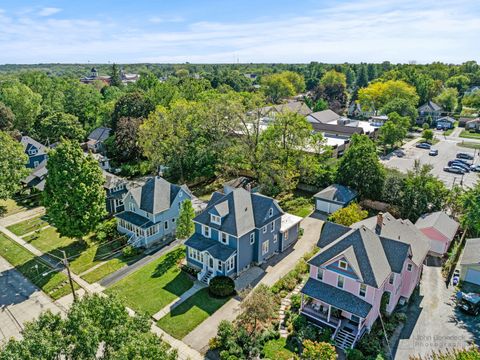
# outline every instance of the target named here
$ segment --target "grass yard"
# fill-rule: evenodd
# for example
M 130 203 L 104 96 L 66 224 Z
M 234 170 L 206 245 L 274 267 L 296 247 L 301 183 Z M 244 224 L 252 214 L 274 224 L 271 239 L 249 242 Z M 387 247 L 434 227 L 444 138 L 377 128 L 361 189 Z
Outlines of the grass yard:
M 293 359 L 295 354 L 287 348 L 286 338 L 279 338 L 272 340 L 268 341 L 264 346 L 263 351 L 265 359 L 274 360 L 288 360 Z
M 71 292 L 66 275 L 60 272 L 51 272 L 44 276 L 42 274 L 49 272 L 51 268 L 34 255 L 19 245 L 2 234 L 0 234 L 0 255 L 4 258 L 33 283 L 54 299 L 57 299 Z
M 211 297 L 208 292 L 208 288 L 204 288 L 173 309 L 172 311 L 157 322 L 158 326 L 171 335 L 178 339 L 181 339 L 193 330 L 207 318 L 211 315 L 229 300 L 231 298 L 226 298 L 220 299 Z
M 43 214 L 43 216 L 38 216 L 22 222 L 9 226 L 8 229 L 16 235 L 18 236 L 22 236 L 28 233 L 39 230 L 41 228 L 49 225 L 47 221 L 46 222 L 46 218 Z
M 185 247 L 179 247 L 164 255 L 158 259 L 148 264 L 116 283 L 105 291 L 110 294 L 115 293 L 125 300 L 128 306 L 137 311 L 145 313 L 151 316 L 173 301 L 192 286 L 193 282 L 185 273 L 181 271 L 178 265 L 185 255 Z
M 457 143 L 457 146 L 460 147 L 472 149 L 480 149 L 480 143 L 470 142 L 463 142 L 461 143 Z
M 23 211 L 28 209 L 18 203 L 14 200 L 12 199 L 8 199 L 6 200 L 0 200 L 0 217 L 6 217 Z
M 122 268 L 127 265 L 127 260 L 125 260 L 121 257 L 115 258 L 109 260 L 104 264 L 82 276 L 84 280 L 90 283 L 96 282 L 102 279 L 108 275 Z M 131 258 L 133 259 L 128 259 L 128 261 L 132 261 L 136 258 Z
M 308 216 L 314 209 L 314 200 L 312 194 L 298 190 L 297 190 L 288 198 L 280 199 L 279 201 L 280 205 L 284 211 L 292 214 L 297 216 L 304 217 Z
M 459 136 L 463 138 L 478 139 L 480 139 L 480 133 L 472 132 L 465 130 L 463 130 L 460 134 Z

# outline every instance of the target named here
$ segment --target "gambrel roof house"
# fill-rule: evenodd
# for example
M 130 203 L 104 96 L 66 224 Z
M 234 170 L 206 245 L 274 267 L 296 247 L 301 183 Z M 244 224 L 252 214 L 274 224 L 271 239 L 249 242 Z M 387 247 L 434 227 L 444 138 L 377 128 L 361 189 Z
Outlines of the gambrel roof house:
M 365 220 L 348 227 L 328 222 L 324 224 L 318 245 L 321 249 L 308 263 L 310 267 L 310 276 L 302 290 L 302 301 L 301 312 L 310 321 L 322 327 L 329 327 L 333 329 L 337 346 L 343 349 L 353 347 L 365 332 L 369 331 L 379 315 L 383 296 L 387 298 L 386 312 L 391 313 L 399 302 L 408 300 L 419 282 L 423 265 L 429 246 L 427 238 L 408 220 L 396 219 L 388 213 L 380 215 Z

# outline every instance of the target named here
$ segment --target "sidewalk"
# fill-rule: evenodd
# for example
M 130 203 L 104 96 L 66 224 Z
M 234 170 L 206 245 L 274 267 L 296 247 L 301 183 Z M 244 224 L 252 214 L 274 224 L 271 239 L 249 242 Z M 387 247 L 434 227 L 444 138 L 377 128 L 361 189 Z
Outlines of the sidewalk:
M 0 218 L 0 226 L 2 226 L 7 227 L 20 222 L 45 214 L 45 208 L 43 207 L 39 207 L 21 212 L 8 216 L 4 218 Z

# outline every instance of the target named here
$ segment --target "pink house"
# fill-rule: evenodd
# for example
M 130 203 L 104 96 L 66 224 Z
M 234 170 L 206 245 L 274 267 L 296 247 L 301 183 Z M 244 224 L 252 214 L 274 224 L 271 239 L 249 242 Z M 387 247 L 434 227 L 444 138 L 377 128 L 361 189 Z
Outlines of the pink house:
M 442 211 L 426 214 L 425 214 L 420 217 L 415 224 L 429 240 L 430 244 L 430 254 L 436 256 L 443 256 L 448 250 L 459 228 L 459 223 L 454 220 Z
M 318 246 L 322 249 L 309 261 L 310 269 L 310 276 L 302 290 L 302 298 L 301 313 L 318 326 L 332 328 L 334 338 L 338 347 L 344 349 L 353 347 L 363 334 L 369 331 L 379 316 L 382 297 L 387 297 L 386 312 L 391 313 L 399 302 L 407 302 L 420 280 L 424 261 L 429 249 L 428 241 L 418 229 L 409 220 L 397 220 L 387 213 L 355 224 L 351 228 L 328 222 L 324 225 Z

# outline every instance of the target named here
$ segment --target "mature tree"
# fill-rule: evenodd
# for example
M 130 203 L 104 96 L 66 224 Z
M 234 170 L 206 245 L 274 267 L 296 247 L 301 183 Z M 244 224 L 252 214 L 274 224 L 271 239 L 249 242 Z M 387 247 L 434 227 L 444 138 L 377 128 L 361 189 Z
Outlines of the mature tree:
M 181 239 L 185 239 L 194 233 L 194 226 L 193 219 L 195 216 L 195 212 L 193 208 L 191 200 L 187 200 L 183 201 L 180 208 L 179 216 L 177 221 L 176 236 Z
M 353 134 L 350 146 L 340 160 L 337 172 L 337 181 L 341 184 L 349 186 L 358 191 L 361 198 L 370 198 L 375 199 L 379 197 L 383 188 L 385 173 L 384 169 L 380 162 L 376 153 L 376 148 L 374 143 L 365 135 Z
M 442 90 L 442 91 L 434 100 L 437 104 L 441 105 L 444 109 L 445 110 L 449 112 L 453 112 L 456 108 L 458 103 L 458 90 L 455 88 L 446 88 Z
M 367 67 L 365 64 L 361 64 L 359 70 L 358 69 L 356 80 L 356 84 L 358 88 L 362 88 L 367 86 L 369 81 L 368 76 Z
M 334 222 L 345 226 L 349 226 L 355 223 L 364 219 L 368 216 L 368 211 L 364 210 L 356 203 L 352 203 L 345 207 L 337 210 L 329 216 L 329 220 Z
M 275 300 L 273 294 L 268 286 L 261 284 L 254 289 L 251 293 L 246 293 L 240 294 L 244 299 L 240 305 L 241 313 L 237 319 L 240 324 L 247 329 L 250 334 L 253 335 L 260 329 L 264 328 L 275 316 Z
M 381 126 L 379 131 L 380 135 L 380 140 L 384 146 L 385 154 L 387 150 L 387 146 L 395 146 L 397 143 L 402 141 L 407 135 L 410 124 L 410 119 L 407 117 L 403 117 L 396 113 L 388 113 L 388 119 L 382 127 Z
M 402 116 L 408 116 L 410 120 L 411 124 L 414 124 L 418 116 L 418 112 L 415 106 L 409 101 L 405 99 L 400 98 L 396 98 L 386 103 L 380 110 L 379 113 L 384 114 L 389 114 L 394 112 Z
M 480 236 L 480 182 L 476 182 L 478 183 L 472 188 L 466 191 L 464 195 L 460 198 L 462 199 L 463 213 L 460 217 L 461 222 L 463 227 L 469 230 L 473 236 Z
M 13 139 L 10 135 L 0 130 L 0 148 L 2 149 L 0 152 L 0 199 L 7 199 L 21 188 L 20 180 L 28 175 L 28 171 L 24 165 L 28 162 L 28 158 L 24 151 L 23 146 L 18 142 Z
M 121 72 L 117 64 L 113 63 L 112 67 L 111 68 L 111 72 L 110 76 L 111 76 L 110 80 L 110 84 L 111 86 L 120 87 L 123 85 L 122 80 Z
M 32 128 L 37 118 L 41 111 L 41 103 L 42 99 L 40 95 L 34 92 L 27 86 L 18 82 L 16 83 L 8 83 L 3 85 L 0 89 L 0 100 L 11 109 L 15 116 L 14 127 L 20 131 L 30 131 Z
M 445 208 L 448 209 L 452 217 L 458 219 L 460 215 L 464 213 L 463 203 L 465 191 L 460 185 L 454 185 L 449 191 L 446 199 Z
M 480 91 L 476 91 L 471 94 L 465 95 L 462 100 L 462 102 L 463 106 L 468 107 L 470 107 L 476 109 L 480 111 Z
M 414 87 L 401 80 L 389 80 L 381 83 L 380 81 L 372 83 L 367 87 L 359 90 L 358 95 L 362 108 L 369 109 L 376 111 L 382 108 L 388 103 L 395 99 L 404 99 L 414 106 L 417 105 L 419 98 Z
M 41 141 L 47 143 L 52 144 L 61 140 L 62 138 L 79 141 L 83 141 L 85 135 L 85 131 L 82 126 L 77 117 L 73 115 L 64 113 L 56 113 L 49 116 L 42 120 L 38 126 L 37 133 Z
M 463 96 L 464 93 L 468 88 L 470 81 L 470 80 L 467 76 L 463 75 L 457 75 L 451 77 L 445 82 L 445 86 L 449 88 L 456 88 L 459 94 Z
M 395 169 L 387 169 L 384 185 L 382 192 L 381 200 L 389 204 L 394 205 L 399 205 L 403 190 L 406 175 Z
M 142 118 L 123 117 L 119 119 L 114 137 L 115 137 L 115 153 L 117 158 L 123 161 L 127 161 L 138 160 L 141 156 L 141 147 L 139 143 L 139 131 L 140 127 L 143 122 Z
M 116 298 L 94 295 L 85 297 L 71 306 L 65 317 L 48 311 L 40 315 L 38 319 L 26 324 L 20 340 L 11 339 L 0 351 L 0 360 L 41 359 L 64 359 L 68 360 L 83 359 L 116 359 L 120 360 L 135 359 L 158 359 L 173 360 L 177 359 L 176 352 L 171 350 L 160 338 L 150 332 L 150 322 L 147 318 L 136 315 L 132 317 L 128 313 L 124 305 Z
M 145 98 L 145 95 L 139 92 L 132 92 L 126 94 L 119 98 L 115 105 L 114 110 L 112 116 L 112 128 L 116 130 L 118 123 L 119 119 L 123 117 L 140 118 L 146 118 L 150 112 L 154 110 L 152 103 Z
M 294 190 L 299 180 L 301 165 L 308 165 L 304 161 L 306 155 L 304 151 L 310 143 L 312 132 L 311 126 L 303 116 L 295 113 L 285 113 L 277 116 L 274 122 L 269 125 L 265 131 L 261 134 L 260 143 L 260 164 L 259 181 L 262 191 L 266 194 L 273 195 Z
M 102 173 L 97 161 L 90 155 L 86 156 L 78 143 L 65 140 L 60 145 L 50 152 L 47 165 L 48 173 L 44 193 L 44 201 L 47 213 L 50 219 L 55 225 L 62 236 L 75 237 L 85 236 L 96 227 L 106 214 L 105 205 L 105 192 L 103 188 L 104 180 Z
M 284 98 L 292 96 L 304 91 L 305 87 L 304 78 L 300 75 L 296 73 L 289 71 L 285 71 L 285 72 L 269 75 L 262 77 L 261 82 L 262 86 L 264 87 L 264 91 L 266 95 L 273 103 L 277 103 Z
M 77 116 L 84 127 L 95 125 L 99 117 L 102 100 L 102 96 L 100 92 L 92 86 L 80 83 L 78 80 L 71 80 L 69 83 L 65 91 L 64 106 L 65 112 Z
M 7 106 L 4 103 L 0 102 L 0 131 L 3 131 L 10 130 L 15 122 L 15 116 L 11 109 Z
M 301 356 L 301 360 L 337 360 L 337 355 L 334 345 L 324 342 L 316 342 L 309 340 L 305 340 L 302 345 L 303 345 L 303 350 Z
M 432 142 L 434 135 L 433 130 L 432 130 L 428 128 L 423 130 L 422 135 L 423 139 L 428 142 Z
M 437 211 L 443 209 L 448 191 L 442 181 L 441 181 L 430 173 L 432 167 L 428 165 L 421 166 L 419 162 L 416 161 L 413 171 L 410 171 L 405 179 L 402 195 L 400 201 L 400 209 L 402 218 L 407 218 L 414 222 L 424 213 Z
M 314 91 L 314 100 L 316 101 L 320 99 L 323 99 L 328 102 L 329 108 L 339 113 L 343 112 L 346 106 L 347 98 L 348 98 L 346 90 L 346 76 L 342 73 L 338 72 L 334 70 L 330 70 L 324 74 L 320 81 L 318 87 Z
M 161 105 L 167 108 L 173 101 L 177 100 L 181 97 L 179 89 L 176 85 L 170 82 L 159 82 L 147 90 L 145 95 L 148 102 L 157 105 Z

